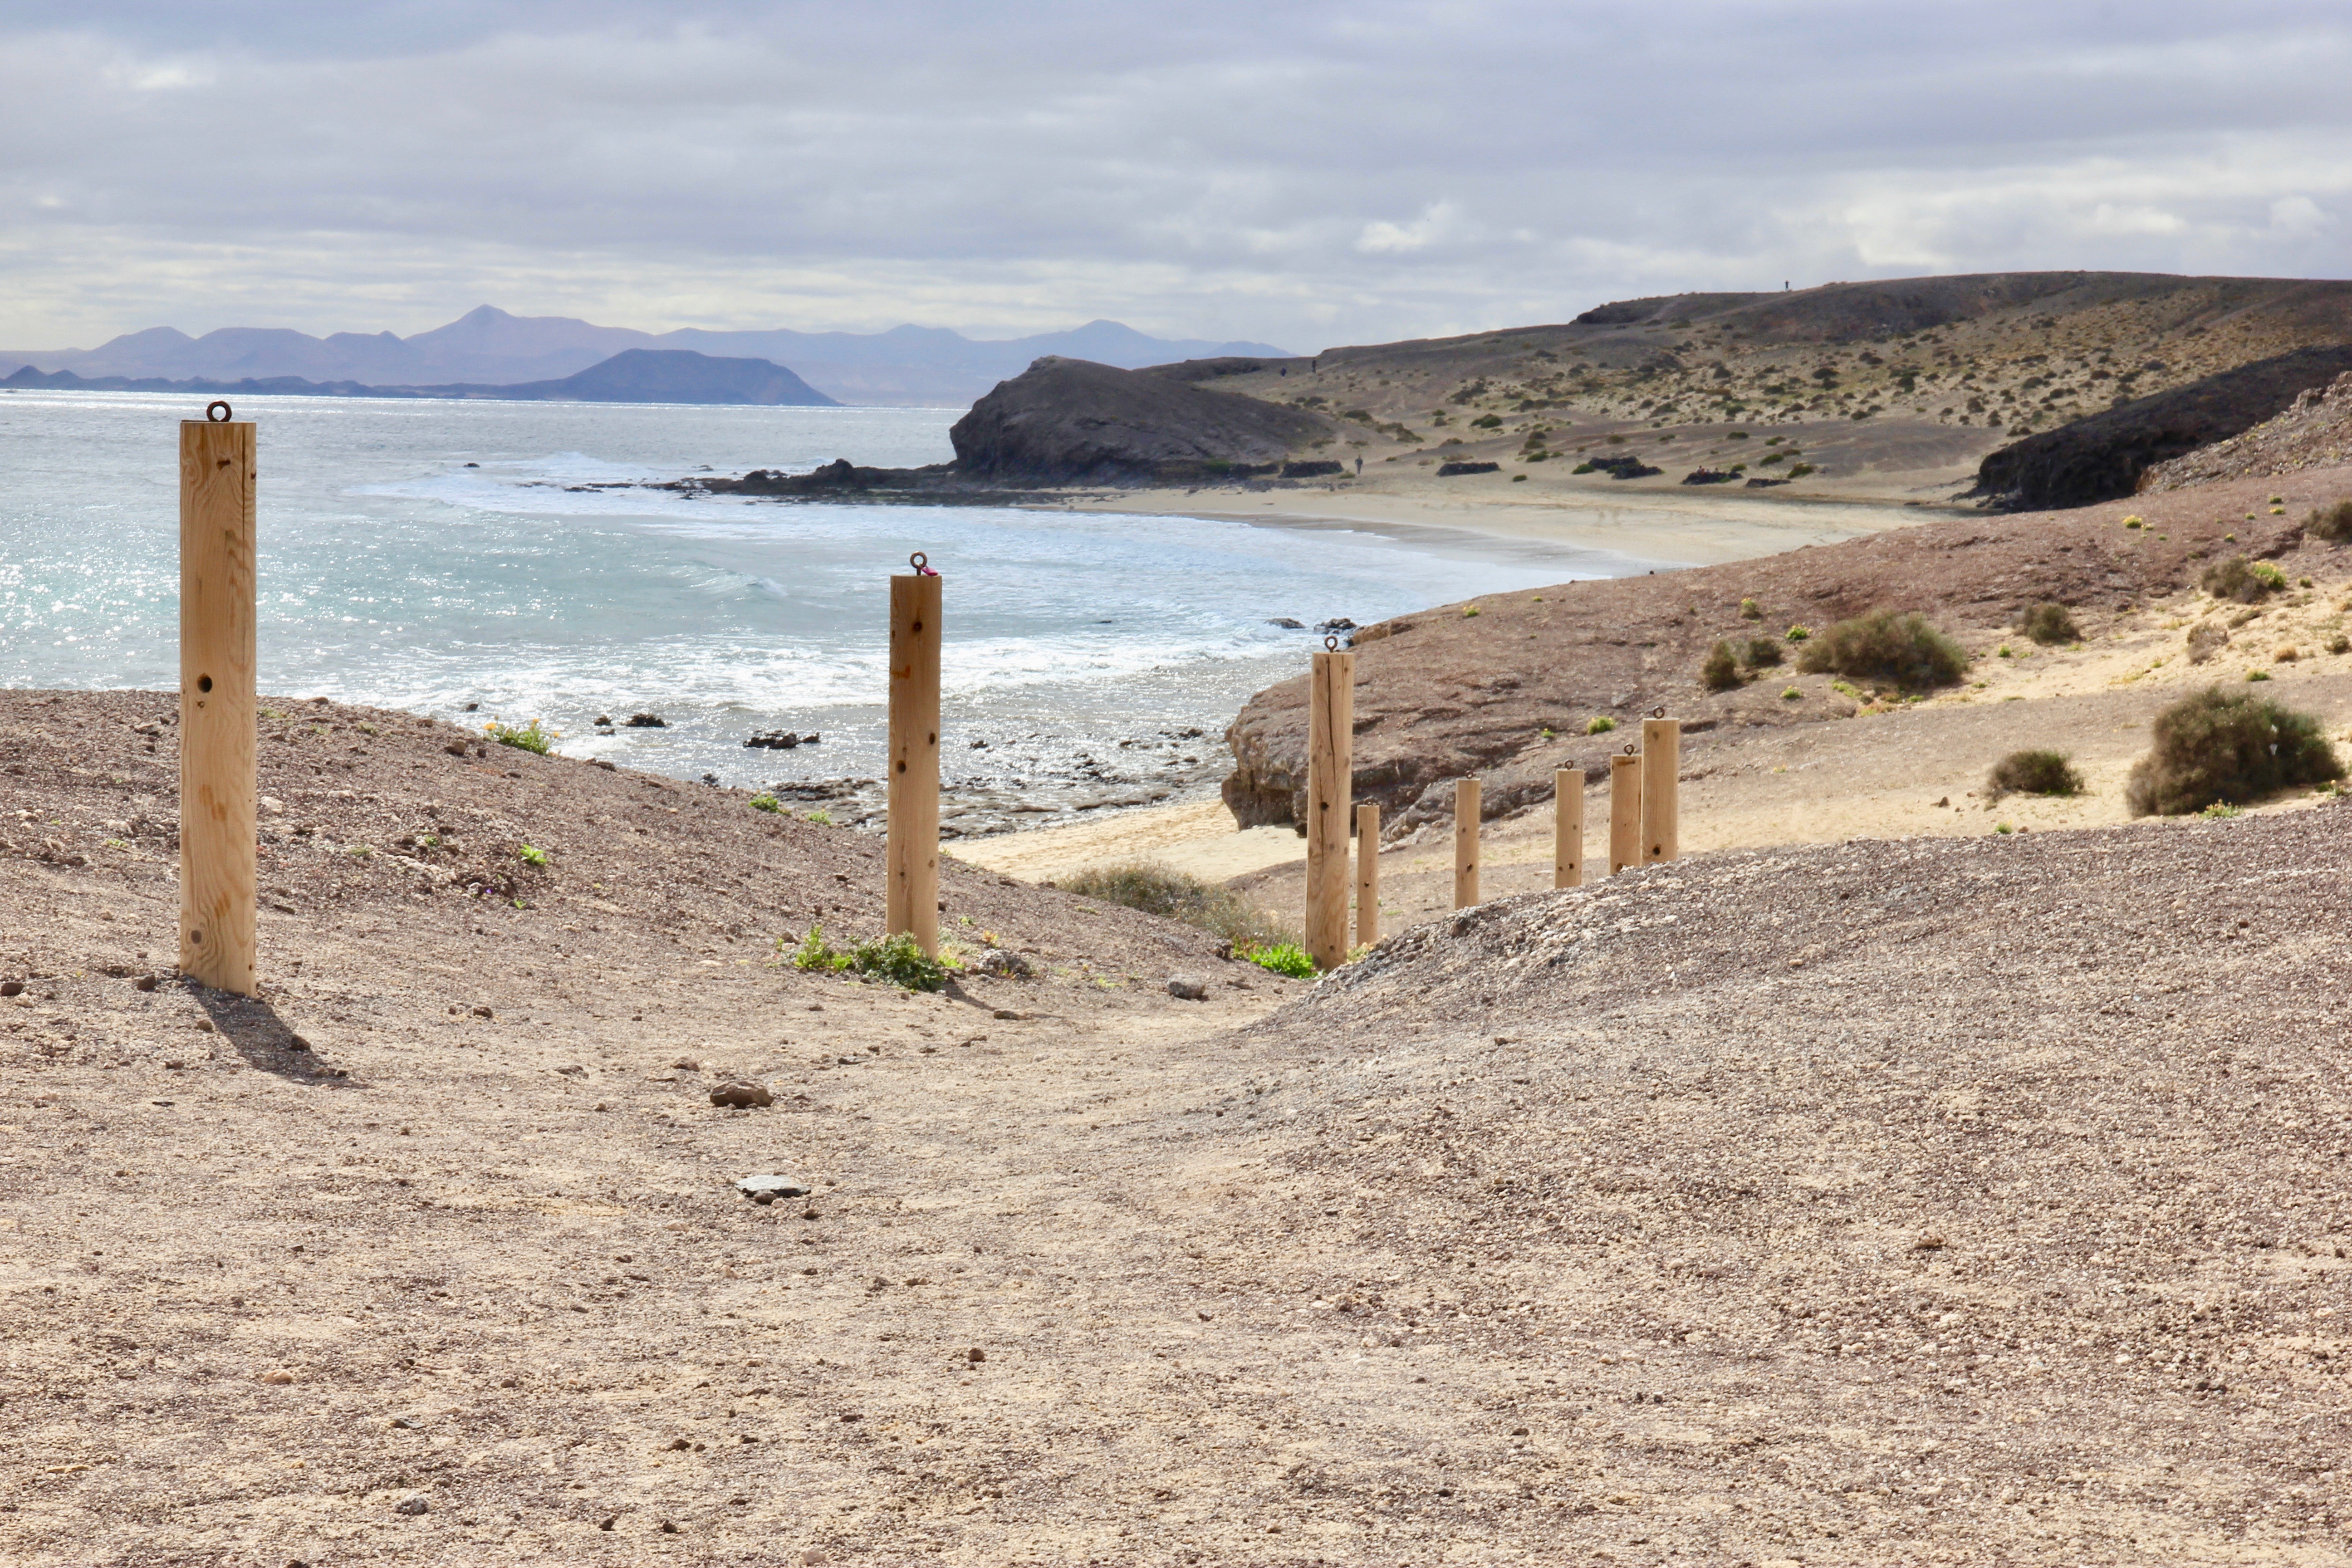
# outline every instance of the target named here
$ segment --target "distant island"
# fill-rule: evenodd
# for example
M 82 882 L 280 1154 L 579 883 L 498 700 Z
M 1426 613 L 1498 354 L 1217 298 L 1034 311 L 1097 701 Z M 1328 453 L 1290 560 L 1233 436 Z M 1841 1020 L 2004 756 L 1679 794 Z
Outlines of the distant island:
M 298 377 L 244 378 L 234 381 L 115 376 L 85 377 L 69 371 L 43 372 L 26 364 L 0 381 L 0 389 L 25 389 L 164 392 L 178 394 L 757 405 L 840 406 L 838 401 L 813 388 L 792 370 L 761 359 L 715 357 L 690 351 L 631 349 L 567 377 L 511 384 L 457 384 L 419 386 L 376 386 L 350 381 L 315 382 Z
M 629 350 L 687 351 L 710 356 L 755 358 L 787 366 L 831 397 L 859 405 L 964 406 L 1046 354 L 1071 357 L 1127 368 L 1229 355 L 1286 357 L 1286 351 L 1256 342 L 1160 339 L 1111 321 L 1002 341 L 972 340 L 947 329 L 905 325 L 877 333 L 688 328 L 656 333 L 560 317 L 524 317 L 485 304 L 444 325 L 410 335 L 339 331 L 320 337 L 284 328 L 226 327 L 194 337 L 167 326 L 120 335 L 94 349 L 0 350 L 0 378 L 26 364 L 44 373 L 69 372 L 89 382 L 111 377 L 236 384 L 292 378 L 323 385 L 413 388 L 536 384 L 568 377 Z

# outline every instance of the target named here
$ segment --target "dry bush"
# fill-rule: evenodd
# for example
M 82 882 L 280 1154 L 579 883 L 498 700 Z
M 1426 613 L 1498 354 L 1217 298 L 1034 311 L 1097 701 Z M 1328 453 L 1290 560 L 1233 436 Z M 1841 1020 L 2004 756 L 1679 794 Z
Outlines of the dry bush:
M 2046 602 L 2032 605 L 2021 616 L 2019 630 L 2036 644 L 2050 645 L 2080 641 L 2081 634 L 2068 609 L 2063 605 Z
M 1799 669 L 1811 673 L 1831 673 L 1907 689 L 1923 689 L 1958 682 L 1969 661 L 1959 645 L 1916 612 L 1901 614 L 1883 608 L 1837 624 L 1809 638 L 1799 658 Z
M 2186 815 L 2217 804 L 2244 805 L 2290 787 L 2315 785 L 2343 777 L 2345 770 L 2315 719 L 2253 693 L 2213 688 L 2170 705 L 2159 713 L 2152 727 L 2152 750 L 2131 769 L 2126 800 L 2133 815 Z
M 1194 925 L 1229 942 L 1236 956 L 1298 942 L 1297 932 L 1232 890 L 1163 866 L 1140 860 L 1086 869 L 1057 881 L 1063 890 Z
M 2085 783 L 2066 754 L 2044 748 L 2016 751 L 2000 759 L 1990 771 L 1987 784 L 1995 801 L 2011 793 L 2053 796 L 2074 796 L 2085 793 Z
M 2338 544 L 2352 542 L 2352 499 L 2314 510 L 2305 520 L 2303 531 L 2307 539 Z
M 2228 629 L 2214 622 L 2205 621 L 2191 628 L 2186 636 L 2187 657 L 2191 664 L 2202 664 L 2231 642 Z
M 1727 641 L 1717 640 L 1703 663 L 1700 677 L 1702 684 L 1707 690 L 1717 692 L 1731 690 L 1740 686 L 1741 680 L 1737 659 Z
M 2284 587 L 2284 577 L 2277 568 L 2267 563 L 2252 563 L 2242 555 L 2233 555 L 2208 566 L 2200 577 L 2200 587 L 2214 598 L 2252 605 Z
M 1748 642 L 1742 662 L 1748 669 L 1755 670 L 1780 666 L 1784 660 L 1784 649 L 1777 638 L 1766 637 L 1750 638 Z

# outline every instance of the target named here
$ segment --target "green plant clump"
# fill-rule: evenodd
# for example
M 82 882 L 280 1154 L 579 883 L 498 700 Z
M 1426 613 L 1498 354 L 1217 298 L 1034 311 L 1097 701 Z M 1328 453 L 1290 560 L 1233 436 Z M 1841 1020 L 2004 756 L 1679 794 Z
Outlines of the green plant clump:
M 1612 731 L 1618 726 L 1613 719 L 1604 715 L 1591 718 L 1585 728 L 1585 734 L 1595 735 Z
M 1994 801 L 2012 793 L 2053 796 L 2076 796 L 2085 792 L 2085 782 L 2064 753 L 2044 748 L 2016 751 L 2000 759 L 1991 770 L 1987 783 Z
M 2032 640 L 2039 644 L 2049 645 L 2080 641 L 2081 634 L 2068 609 L 2063 605 L 2046 602 L 2032 605 L 2021 617 L 2019 629 Z
M 2244 805 L 2288 787 L 2315 785 L 2345 777 L 2345 769 L 2315 719 L 2258 694 L 2212 688 L 2168 706 L 2151 725 L 2152 751 L 2133 766 L 2126 784 L 2126 803 L 2134 816 L 2179 816 L 2200 811 L 2214 805 Z
M 951 965 L 925 953 L 913 936 L 906 932 L 855 942 L 847 952 L 835 951 L 825 939 L 821 923 L 813 924 L 794 952 L 792 962 L 795 968 L 820 973 L 851 972 L 868 979 L 886 981 L 910 991 L 935 992 L 944 988 Z
M 1228 942 L 1237 958 L 1297 942 L 1297 932 L 1242 896 L 1226 888 L 1151 862 L 1139 860 L 1088 868 L 1059 882 L 1063 890 L 1193 925 Z
M 1784 654 L 1779 640 L 1767 637 L 1748 639 L 1741 662 L 1751 671 L 1780 666 L 1784 659 Z
M 1809 639 L 1812 635 L 1810 628 L 1801 625 L 1791 625 L 1784 635 L 1787 641 L 1793 643 L 1801 643 Z
M 1829 672 L 1872 680 L 1910 691 L 1958 683 L 1969 661 L 1960 646 L 1917 612 L 1902 613 L 1883 609 L 1835 624 L 1809 643 L 1799 657 L 1799 669 L 1811 673 Z
M 772 793 L 763 792 L 750 798 L 748 804 L 751 808 L 769 813 L 780 813 L 782 809 L 781 803 Z
M 1717 640 L 1702 665 L 1701 682 L 1707 690 L 1718 692 L 1735 689 L 1740 686 L 1741 680 L 1737 659 L 1727 641 Z
M 549 753 L 552 741 L 560 737 L 558 732 L 544 728 L 541 721 L 535 718 L 526 726 L 516 726 L 495 721 L 485 725 L 486 731 L 499 743 L 542 755 Z
M 527 844 L 519 847 L 519 856 L 523 862 L 533 867 L 543 868 L 549 865 L 550 859 L 545 852 Z
M 2272 563 L 2250 563 L 2242 555 L 2231 555 L 2206 568 L 2200 579 L 2200 586 L 2214 598 L 2252 605 L 2285 587 L 2284 574 Z
M 1284 943 L 1253 950 L 1243 955 L 1250 962 L 1270 972 L 1294 978 L 1311 978 L 1318 973 L 1314 959 L 1297 943 Z
M 1763 613 L 1754 598 L 1749 597 L 1741 599 L 1739 610 L 1742 618 L 1752 621 L 1761 620 Z

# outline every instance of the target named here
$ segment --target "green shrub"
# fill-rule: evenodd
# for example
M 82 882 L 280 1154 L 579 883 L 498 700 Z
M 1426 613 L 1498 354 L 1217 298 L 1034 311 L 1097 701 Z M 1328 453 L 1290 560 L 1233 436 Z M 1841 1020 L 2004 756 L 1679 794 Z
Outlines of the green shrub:
M 2314 718 L 2256 694 L 2213 688 L 2168 706 L 2153 721 L 2151 752 L 2134 765 L 2127 781 L 2126 802 L 2134 816 L 2189 814 L 2215 805 L 2243 805 L 2289 787 L 2317 784 L 2343 777 L 2346 771 Z
M 494 721 L 483 726 L 487 732 L 499 743 L 542 755 L 548 755 L 552 740 L 560 738 L 558 732 L 545 729 L 540 720 L 534 719 L 526 726 L 515 726 Z
M 2000 759 L 1991 770 L 1987 783 L 1994 801 L 2012 793 L 2055 796 L 2074 796 L 2084 793 L 2085 782 L 2064 753 L 2044 748 L 2016 751 Z
M 846 967 L 847 958 L 835 951 L 825 940 L 822 924 L 818 922 L 812 925 L 796 948 L 792 962 L 795 968 L 805 971 L 832 972 Z
M 1196 926 L 1229 942 L 1236 957 L 1298 940 L 1296 931 L 1231 889 L 1155 863 L 1139 860 L 1088 868 L 1058 881 L 1063 890 Z
M 2063 605 L 2048 602 L 2034 605 L 2026 610 L 2021 618 L 2019 629 L 2035 643 L 2047 645 L 2081 641 L 2081 635 L 2067 608 Z
M 2304 523 L 2305 537 L 2315 541 L 2338 544 L 2352 542 L 2352 499 L 2314 510 Z
M 1779 640 L 1768 637 L 1751 638 L 1747 641 L 1742 661 L 1748 669 L 1754 670 L 1780 666 L 1784 659 L 1784 652 Z
M 1584 731 L 1588 736 L 1601 734 L 1612 731 L 1617 727 L 1615 720 L 1604 715 L 1592 717 L 1588 722 Z
M 1780 695 L 1783 700 L 1801 700 L 1802 694 L 1801 689 L 1792 685 L 1784 689 Z
M 1314 960 L 1303 948 L 1295 943 L 1284 943 L 1255 949 L 1241 954 L 1249 962 L 1276 973 L 1296 978 L 1312 978 L 1318 972 Z
M 753 809 L 770 813 L 779 813 L 782 809 L 780 801 L 771 793 L 763 792 L 750 798 L 748 805 Z
M 868 979 L 885 981 L 910 991 L 935 992 L 943 988 L 950 974 L 948 964 L 925 953 L 913 936 L 903 932 L 856 943 L 845 956 L 842 966 Z
M 2214 598 L 2252 605 L 2284 587 L 2284 578 L 2276 567 L 2266 562 L 2255 565 L 2241 555 L 2232 555 L 2206 567 L 2200 579 L 2200 587 Z
M 1761 619 L 1763 613 L 1753 597 L 1741 599 L 1739 610 L 1742 618 L 1752 621 Z
M 1809 642 L 1800 656 L 1799 668 L 1807 672 L 1831 672 L 1907 689 L 1926 689 L 1959 681 L 1969 661 L 1963 648 L 1916 612 L 1902 613 L 1883 609 L 1835 624 Z
M 1717 640 L 1702 664 L 1701 682 L 1707 690 L 1719 692 L 1736 689 L 1742 683 L 1737 659 L 1727 641 Z
M 1785 634 L 1786 640 L 1791 643 L 1801 643 L 1809 639 L 1812 635 L 1811 629 L 1801 625 L 1791 625 Z
M 1813 464 L 1800 461 L 1790 468 L 1788 477 L 1792 479 L 1805 478 L 1817 471 Z

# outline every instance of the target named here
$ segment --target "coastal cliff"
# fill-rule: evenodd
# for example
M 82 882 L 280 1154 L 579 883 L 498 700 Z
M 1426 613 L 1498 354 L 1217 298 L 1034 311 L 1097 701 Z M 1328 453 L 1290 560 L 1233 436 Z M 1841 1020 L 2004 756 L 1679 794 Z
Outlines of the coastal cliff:
M 1128 371 L 1079 360 L 1049 355 L 982 397 L 950 430 L 958 470 L 970 477 L 1013 484 L 1162 483 L 1234 477 L 1236 468 L 1274 469 L 1295 454 L 1328 444 L 1338 434 L 1333 422 L 1318 413 L 1209 389 L 1150 371 Z

